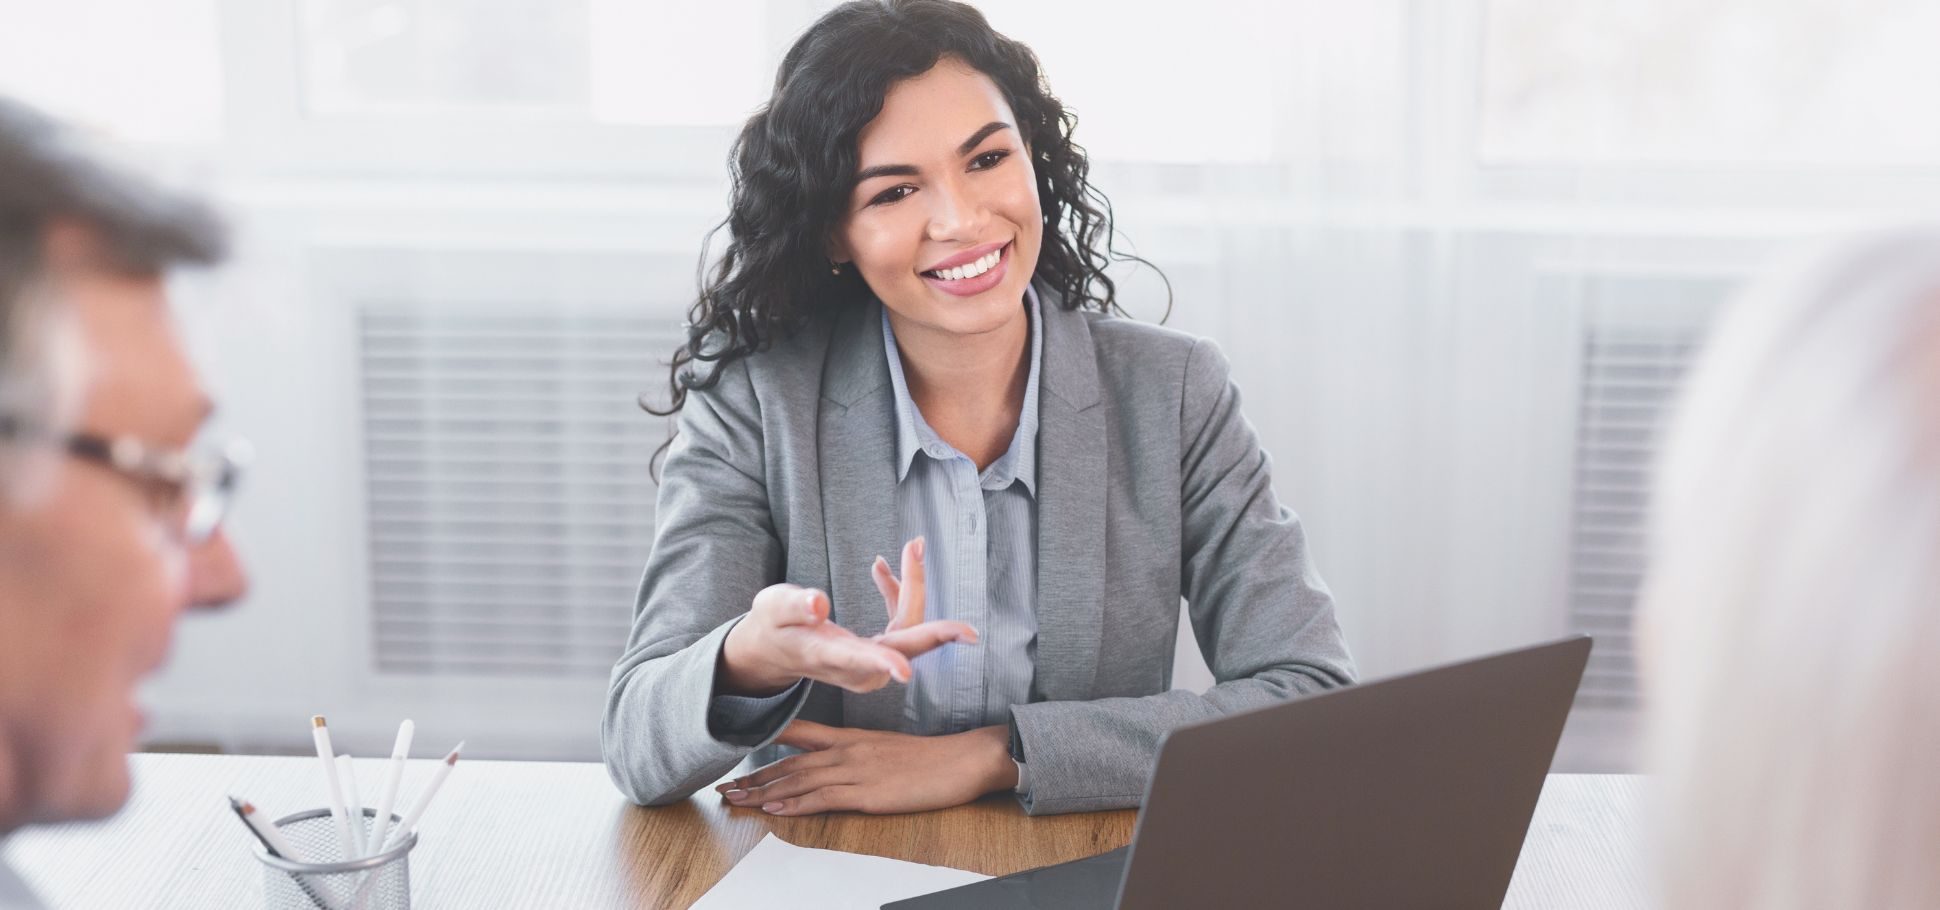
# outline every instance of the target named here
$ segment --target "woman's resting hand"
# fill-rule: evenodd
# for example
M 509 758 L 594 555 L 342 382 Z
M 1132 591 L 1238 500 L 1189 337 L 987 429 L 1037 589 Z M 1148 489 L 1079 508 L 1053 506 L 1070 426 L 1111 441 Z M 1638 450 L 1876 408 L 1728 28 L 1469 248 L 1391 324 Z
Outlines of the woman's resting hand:
M 922 811 L 959 805 L 1016 785 L 1017 773 L 1008 751 L 1006 727 L 992 726 L 952 735 L 927 737 L 901 733 L 837 728 L 796 719 L 775 742 L 807 750 L 715 787 L 729 803 L 778 815 L 798 815 L 843 810 L 880 814 Z

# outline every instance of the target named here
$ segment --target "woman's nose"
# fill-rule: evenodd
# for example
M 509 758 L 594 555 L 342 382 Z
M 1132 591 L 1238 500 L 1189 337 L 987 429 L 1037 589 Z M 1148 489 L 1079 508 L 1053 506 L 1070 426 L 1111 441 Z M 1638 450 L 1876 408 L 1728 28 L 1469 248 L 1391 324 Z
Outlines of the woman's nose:
M 943 241 L 978 240 L 986 209 L 981 200 L 958 180 L 946 180 L 938 183 L 929 195 L 932 206 L 930 214 L 929 232 L 931 240 Z

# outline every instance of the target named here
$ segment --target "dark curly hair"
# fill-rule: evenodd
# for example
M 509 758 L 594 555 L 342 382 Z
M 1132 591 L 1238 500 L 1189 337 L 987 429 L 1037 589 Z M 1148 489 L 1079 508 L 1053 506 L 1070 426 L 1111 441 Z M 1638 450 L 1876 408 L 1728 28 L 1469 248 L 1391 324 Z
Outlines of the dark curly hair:
M 1118 311 L 1115 285 L 1104 269 L 1110 260 L 1148 262 L 1114 250 L 1110 200 L 1088 183 L 1089 160 L 1072 136 L 1077 118 L 1050 93 L 1031 49 L 996 32 L 976 8 L 950 0 L 854 0 L 832 9 L 807 29 L 784 56 L 769 103 L 749 119 L 732 147 L 730 215 L 711 234 L 727 227 L 730 242 L 709 275 L 705 244 L 701 257 L 700 295 L 688 312 L 688 339 L 674 354 L 669 377 L 671 401 L 659 410 L 642 398 L 641 407 L 658 416 L 673 416 L 684 406 L 688 390 L 711 388 L 725 364 L 760 351 L 841 306 L 867 298 L 867 286 L 850 265 L 832 275 L 827 247 L 854 187 L 859 133 L 879 114 L 888 90 L 898 81 L 924 74 L 946 55 L 961 60 L 993 80 L 1018 118 L 1017 127 L 1030 151 L 1044 222 L 1044 238 L 1034 277 L 1056 291 L 1061 307 Z

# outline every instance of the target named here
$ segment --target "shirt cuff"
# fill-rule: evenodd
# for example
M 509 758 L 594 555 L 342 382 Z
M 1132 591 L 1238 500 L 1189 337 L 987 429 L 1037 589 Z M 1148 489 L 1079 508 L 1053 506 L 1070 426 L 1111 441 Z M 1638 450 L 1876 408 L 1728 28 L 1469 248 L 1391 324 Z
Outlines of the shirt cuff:
M 1030 781 L 1028 767 L 1025 761 L 1024 746 L 1014 712 L 1011 712 L 1008 723 L 1008 745 L 1011 759 L 1017 767 L 1018 780 L 1012 791 L 1020 797 L 1028 797 L 1030 789 Z
M 709 730 L 717 740 L 737 745 L 757 745 L 770 739 L 788 718 L 795 700 L 809 683 L 805 678 L 776 695 L 762 697 L 727 695 L 716 695 L 711 698 L 708 711 Z

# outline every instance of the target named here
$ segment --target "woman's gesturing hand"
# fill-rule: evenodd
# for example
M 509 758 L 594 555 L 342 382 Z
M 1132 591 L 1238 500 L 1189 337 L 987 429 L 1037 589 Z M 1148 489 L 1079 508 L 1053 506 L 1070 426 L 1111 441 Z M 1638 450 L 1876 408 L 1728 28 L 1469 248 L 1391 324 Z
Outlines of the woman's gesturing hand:
M 803 677 L 859 692 L 873 691 L 893 679 L 907 683 L 911 673 L 908 659 L 950 642 L 976 643 L 978 633 L 966 624 L 950 621 L 924 622 L 923 539 L 919 537 L 902 548 L 903 577 L 899 583 L 879 557 L 872 574 L 885 599 L 891 620 L 882 635 L 862 639 L 836 623 L 828 622 L 830 603 L 825 592 L 789 584 L 777 584 L 757 593 L 748 616 L 731 630 L 724 645 L 718 673 L 722 692 L 762 696 L 782 691 Z
M 900 581 L 880 555 L 872 566 L 872 578 L 884 600 L 889 620 L 883 633 L 872 639 L 912 657 L 943 643 L 927 644 L 939 627 L 968 632 L 969 638 L 946 639 L 975 644 L 976 632 L 964 623 L 942 621 L 925 623 L 926 593 L 924 558 L 924 538 L 918 537 L 906 543 L 901 553 L 902 576 Z
M 1006 727 L 992 726 L 953 735 L 927 737 L 900 733 L 839 728 L 796 719 L 775 742 L 807 750 L 715 787 L 730 803 L 779 815 L 798 815 L 841 810 L 880 814 L 921 811 L 959 805 L 1016 785 L 1016 767 L 1009 758 Z

